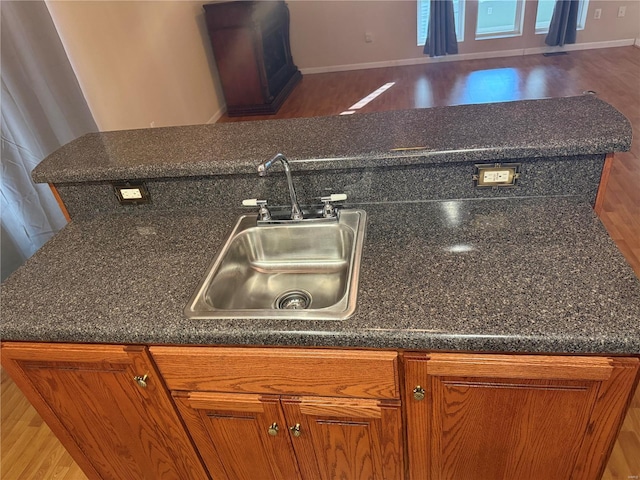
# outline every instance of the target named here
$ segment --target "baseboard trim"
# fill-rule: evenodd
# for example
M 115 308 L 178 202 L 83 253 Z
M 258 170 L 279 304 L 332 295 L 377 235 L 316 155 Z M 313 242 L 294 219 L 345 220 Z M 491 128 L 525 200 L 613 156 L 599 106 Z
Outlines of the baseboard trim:
M 561 47 L 539 47 L 524 49 L 524 55 L 548 53 L 564 51 L 574 51 L 594 49 L 609 48 L 628 46 L 634 45 L 635 39 L 624 39 L 622 40 L 596 42 L 577 44 L 567 44 Z
M 221 108 L 205 123 L 207 124 L 211 124 L 215 123 L 226 113 L 227 109 L 226 104 L 223 104 Z
M 520 56 L 565 51 L 573 51 L 606 48 L 618 47 L 635 45 L 640 47 L 640 39 L 632 39 L 574 44 L 568 44 L 561 47 L 535 47 L 531 48 L 460 54 L 433 58 L 429 57 L 413 58 L 374 62 L 339 65 L 320 67 L 299 68 L 303 74 L 327 73 L 336 72 L 402 66 L 448 62 L 481 59 L 516 56 Z
M 635 41 L 634 46 L 639 47 L 640 47 L 640 37 L 638 38 L 636 38 Z

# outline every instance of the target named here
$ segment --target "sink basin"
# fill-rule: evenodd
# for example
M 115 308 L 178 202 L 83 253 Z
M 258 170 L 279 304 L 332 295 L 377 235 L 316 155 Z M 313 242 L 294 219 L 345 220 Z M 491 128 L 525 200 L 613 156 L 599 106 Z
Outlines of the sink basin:
M 256 215 L 241 216 L 220 252 L 217 256 L 185 309 L 186 317 L 194 319 L 264 318 L 283 319 L 288 318 L 322 320 L 340 320 L 350 317 L 355 312 L 359 271 L 366 219 L 364 210 L 341 210 L 338 221 L 305 221 L 294 223 L 256 226 Z

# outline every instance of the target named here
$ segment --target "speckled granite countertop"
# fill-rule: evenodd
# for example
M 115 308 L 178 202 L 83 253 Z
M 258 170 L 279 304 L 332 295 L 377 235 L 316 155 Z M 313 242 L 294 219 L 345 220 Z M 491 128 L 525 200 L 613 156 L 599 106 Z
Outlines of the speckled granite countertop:
M 66 145 L 46 158 L 33 172 L 34 181 L 55 183 L 250 173 L 255 173 L 255 165 L 281 151 L 295 164 L 295 171 L 433 163 L 598 154 L 629 150 L 631 141 L 631 127 L 626 118 L 611 106 L 592 95 L 574 97 L 386 112 L 353 115 L 245 122 L 108 132 L 88 134 Z M 393 151 L 399 148 L 411 148 L 404 151 Z
M 485 351 L 538 352 L 583 352 L 640 354 L 640 283 L 588 205 L 563 197 L 551 198 L 363 205 L 369 216 L 356 315 L 344 321 L 225 320 L 221 321 L 186 320 L 181 312 L 240 212 L 221 218 L 200 211 L 112 215 L 71 223 L 2 285 L 2 339 L 23 340 L 168 344 L 235 344 L 379 347 Z

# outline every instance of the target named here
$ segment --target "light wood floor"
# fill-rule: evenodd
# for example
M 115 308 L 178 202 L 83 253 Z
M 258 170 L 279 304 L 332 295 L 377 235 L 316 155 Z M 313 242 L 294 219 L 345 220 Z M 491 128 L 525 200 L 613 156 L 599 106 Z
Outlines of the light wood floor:
M 396 82 L 394 86 L 358 112 L 363 112 L 574 95 L 590 89 L 620 110 L 631 121 L 635 132 L 640 132 L 640 49 L 633 47 L 573 52 L 566 56 L 544 57 L 540 55 L 323 74 L 306 75 L 276 116 L 224 119 L 220 121 L 254 120 L 264 118 L 289 118 L 339 114 L 385 83 Z M 50 431 L 6 374 L 2 370 L 1 387 L 1 448 L 0 479 L 5 480 L 81 480 L 86 478 L 53 436 Z M 631 152 L 617 155 L 606 194 L 602 221 L 639 277 L 640 270 L 640 135 L 635 134 Z M 633 401 L 603 479 L 608 480 L 627 480 L 640 478 L 640 388 Z

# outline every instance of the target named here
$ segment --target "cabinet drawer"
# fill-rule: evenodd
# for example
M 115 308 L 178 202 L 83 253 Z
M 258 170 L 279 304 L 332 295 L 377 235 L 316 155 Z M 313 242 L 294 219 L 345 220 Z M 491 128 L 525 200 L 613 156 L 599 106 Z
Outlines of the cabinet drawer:
M 397 368 L 397 353 L 385 351 L 368 351 L 304 349 L 208 347 L 159 347 L 149 349 L 169 388 L 173 390 L 329 396 L 368 398 L 399 398 L 399 386 Z

